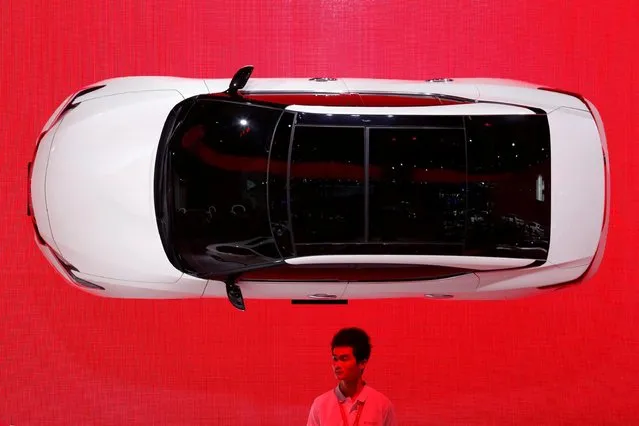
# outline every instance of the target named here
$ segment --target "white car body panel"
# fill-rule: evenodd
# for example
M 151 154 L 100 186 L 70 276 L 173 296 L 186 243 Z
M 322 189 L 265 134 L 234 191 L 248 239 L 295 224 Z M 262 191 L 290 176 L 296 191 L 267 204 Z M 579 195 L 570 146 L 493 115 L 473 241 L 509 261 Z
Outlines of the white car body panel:
M 348 282 L 332 282 L 284 281 L 280 282 L 256 280 L 246 280 L 240 279 L 237 283 L 240 287 L 245 298 L 250 299 L 325 299 L 333 300 L 341 298 L 347 286 Z M 227 297 L 224 282 L 211 280 L 208 284 L 204 296 L 207 297 Z
M 543 283 L 543 285 L 553 285 L 573 280 L 581 276 L 586 270 L 588 265 L 583 265 L 571 267 L 561 267 L 548 263 L 538 268 L 531 268 L 528 273 L 522 274 L 515 271 L 503 271 L 483 272 L 479 273 L 480 283 L 477 290 L 482 292 L 491 291 L 513 290 L 517 289 L 534 288 Z
M 175 283 L 182 275 L 166 258 L 157 229 L 153 196 L 153 180 L 157 147 L 163 125 L 171 108 L 184 98 L 176 91 L 166 90 L 123 94 L 97 98 L 83 103 L 64 117 L 56 133 L 48 164 L 46 183 L 46 196 L 49 218 L 55 244 L 63 258 L 81 271 L 103 278 L 137 282 L 162 283 Z M 104 123 L 115 123 L 109 126 Z
M 336 94 L 348 92 L 348 89 L 341 78 L 334 81 L 314 81 L 304 78 L 251 78 L 243 89 L 243 92 L 263 92 L 294 93 L 301 92 L 324 93 L 332 93 Z M 205 82 L 210 93 L 220 93 L 226 90 L 230 82 L 230 79 L 206 79 Z
M 335 264 L 347 264 L 351 263 L 364 264 L 395 264 L 418 265 L 433 265 L 451 267 L 456 267 L 481 270 L 516 268 L 520 268 L 530 264 L 535 260 L 531 259 L 497 258 L 498 257 L 453 256 L 407 255 L 325 255 L 323 256 L 315 256 L 297 257 L 286 260 L 286 263 L 293 265 L 319 265 L 328 263 Z
M 33 210 L 40 234 L 56 253 L 77 269 L 76 277 L 103 286 L 105 290 L 83 289 L 99 296 L 145 298 L 226 297 L 225 285 L 222 281 L 200 279 L 181 272 L 170 263 L 163 249 L 156 221 L 153 194 L 154 171 L 159 138 L 167 115 L 178 102 L 195 95 L 224 92 L 231 78 L 205 79 L 157 76 L 153 77 L 120 77 L 94 83 L 107 86 L 74 99 L 80 105 L 58 118 L 64 107 L 74 96 L 69 96 L 57 109 L 42 129 L 46 132 L 35 157 L 31 185 Z M 607 150 L 601 119 L 593 105 L 566 94 L 543 90 L 531 83 L 505 79 L 463 78 L 450 81 L 347 79 L 315 81 L 304 78 L 251 78 L 243 90 L 250 93 L 345 93 L 360 92 L 384 94 L 445 95 L 477 101 L 469 104 L 416 107 L 338 107 L 289 105 L 291 111 L 333 114 L 381 114 L 468 115 L 535 114 L 531 107 L 547 111 L 551 134 L 551 194 L 552 224 L 548 261 L 544 265 L 523 269 L 532 259 L 437 257 L 384 256 L 384 263 L 436 264 L 474 268 L 476 272 L 454 277 L 427 281 L 372 282 L 283 282 L 239 280 L 245 298 L 311 298 L 344 299 L 400 297 L 423 297 L 427 294 L 454 295 L 456 299 L 492 299 L 518 297 L 538 292 L 535 287 L 562 283 L 580 278 L 593 265 L 588 276 L 593 274 L 600 263 L 606 236 L 610 197 L 609 171 L 604 160 Z M 316 256 L 285 260 L 290 264 L 353 262 L 354 256 Z M 68 280 L 73 282 L 52 251 L 39 244 L 47 260 Z M 360 256 L 358 262 L 375 262 L 378 256 Z M 491 268 L 510 268 L 496 271 L 486 270 Z
M 593 277 L 596 273 L 603 259 L 606 245 L 609 228 L 610 212 L 610 202 L 611 187 L 609 158 L 607 140 L 604 125 L 600 113 L 593 103 L 587 99 L 584 99 L 596 122 L 599 134 L 599 138 L 603 152 L 604 163 L 605 167 L 605 199 L 603 224 L 598 248 L 593 260 L 588 271 L 584 275 L 583 279 L 587 280 Z
M 506 87 L 516 87 L 531 88 L 536 89 L 539 85 L 535 84 L 525 81 L 513 79 L 484 77 L 486 78 L 478 77 L 473 78 L 455 78 L 451 81 L 456 84 L 462 83 L 475 85 L 477 86 L 488 85 Z
M 437 296 L 452 295 L 456 297 L 460 294 L 474 294 L 479 284 L 479 276 L 473 273 L 441 279 L 429 280 L 416 280 L 400 281 L 396 282 L 391 285 L 387 282 L 381 282 L 377 281 L 371 282 L 362 281 L 354 282 L 349 282 L 342 297 L 347 299 L 390 298 L 421 298 L 428 297 L 437 298 Z
M 45 245 L 37 244 L 46 260 L 53 266 L 57 273 L 73 286 L 87 293 L 103 297 L 129 299 L 172 299 L 201 298 L 207 286 L 207 280 L 189 276 L 184 274 L 179 280 L 173 283 L 143 282 L 104 278 L 79 272 L 68 272 L 57 259 L 52 249 Z M 74 277 L 79 278 L 104 287 L 104 290 L 90 289 L 76 283 Z M 217 295 L 213 297 L 221 297 L 224 295 Z
M 43 127 L 41 131 L 41 133 L 43 133 L 48 130 L 50 129 L 50 128 L 54 123 L 64 108 L 71 100 L 74 96 L 74 94 L 71 94 L 59 105 L 47 121 Z M 47 152 L 48 154 L 48 149 Z
M 202 297 L 208 281 L 183 274 L 179 279 L 173 282 L 143 281 L 132 281 L 108 278 L 82 273 L 73 273 L 77 277 L 86 280 L 104 287 L 105 291 L 100 291 L 100 295 L 107 297 L 122 298 L 169 299 L 198 298 Z
M 52 237 L 51 229 L 47 212 L 45 185 L 46 175 L 50 152 L 54 137 L 59 125 L 50 128 L 48 132 L 41 136 L 40 143 L 35 155 L 32 168 L 32 179 L 30 188 L 33 207 L 33 213 L 38 224 L 39 234 L 47 244 L 51 245 L 55 244 Z M 51 123 L 44 127 L 49 129 Z
M 478 93 L 477 99 L 508 103 L 524 104 L 537 107 L 549 112 L 561 106 L 579 109 L 588 111 L 587 106 L 577 98 L 561 93 L 550 91 L 535 90 L 542 86 L 540 85 L 518 80 L 509 79 L 487 78 L 454 78 L 454 84 L 473 84 L 477 87 Z
M 590 263 L 597 248 L 604 219 L 604 196 L 605 190 L 604 167 L 601 144 L 596 124 L 587 112 L 562 107 L 548 115 L 551 132 L 551 190 L 552 196 L 551 203 L 552 221 L 550 247 L 548 262 L 561 266 L 565 263 L 575 266 Z
M 292 111 L 310 113 L 339 115 L 337 114 L 401 115 L 468 115 L 480 114 L 487 115 L 525 115 L 534 114 L 531 110 L 521 107 L 505 105 L 489 104 L 464 104 L 462 105 L 448 105 L 415 107 L 338 107 L 295 105 L 288 106 L 287 109 Z
M 391 94 L 395 93 L 400 94 L 418 94 L 422 95 L 435 94 L 443 94 L 475 100 L 479 98 L 479 91 L 475 83 L 459 83 L 451 84 L 443 82 L 430 82 L 423 80 L 405 81 L 407 80 L 381 80 L 348 78 L 343 80 L 350 91 L 355 92 L 380 93 Z
M 496 102 L 523 104 L 542 109 L 547 112 L 551 112 L 560 107 L 566 107 L 580 109 L 587 111 L 587 107 L 579 100 L 571 96 L 559 93 L 549 91 L 535 90 L 527 87 L 494 85 L 484 84 L 478 85 L 479 95 L 479 100 L 488 100 Z
M 170 90 L 177 91 L 185 98 L 201 94 L 207 93 L 208 89 L 203 79 L 199 79 L 178 77 L 162 77 L 164 76 L 152 77 L 133 76 L 129 77 L 121 77 L 103 80 L 96 83 L 93 85 L 104 85 L 106 86 L 98 91 L 92 92 L 77 99 L 81 101 L 114 95 L 129 93 L 135 93 L 147 91 L 157 91 Z

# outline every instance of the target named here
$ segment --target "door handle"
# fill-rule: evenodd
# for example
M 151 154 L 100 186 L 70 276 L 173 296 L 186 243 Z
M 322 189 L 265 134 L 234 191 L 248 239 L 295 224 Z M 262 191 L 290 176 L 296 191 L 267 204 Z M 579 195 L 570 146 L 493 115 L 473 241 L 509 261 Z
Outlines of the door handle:
M 333 299 L 337 298 L 337 295 L 333 294 L 312 294 L 307 297 L 314 299 Z

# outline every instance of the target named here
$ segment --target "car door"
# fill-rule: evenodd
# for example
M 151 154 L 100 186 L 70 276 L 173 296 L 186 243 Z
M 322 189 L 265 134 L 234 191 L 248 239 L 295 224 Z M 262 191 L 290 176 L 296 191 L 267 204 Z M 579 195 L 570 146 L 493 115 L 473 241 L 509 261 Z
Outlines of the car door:
M 364 185 L 364 127 L 352 130 L 351 149 L 339 151 L 346 143 L 341 139 L 337 140 L 328 128 L 298 128 L 292 136 L 294 113 L 286 112 L 281 117 L 269 151 L 268 190 L 269 218 L 278 249 L 283 258 L 290 258 L 295 255 L 294 240 L 298 247 L 320 243 L 335 244 L 363 237 Z M 308 299 L 331 300 L 341 298 L 350 277 L 344 275 L 348 266 L 313 265 L 307 266 L 291 266 L 287 262 L 270 267 L 242 273 L 236 282 L 246 299 Z M 225 285 L 219 281 L 210 281 L 205 292 L 205 297 L 225 296 Z M 313 135 L 299 140 L 298 135 Z M 335 157 L 336 151 L 342 155 Z
M 298 282 L 264 281 L 243 280 L 239 282 L 243 295 L 246 299 L 279 299 L 302 300 L 335 300 L 342 299 L 347 282 L 339 283 L 334 282 L 330 283 L 324 282 L 308 282 L 302 281 Z
M 348 279 L 340 279 L 339 268 L 306 267 L 298 268 L 284 263 L 274 267 L 243 273 L 238 279 L 236 283 L 240 288 L 245 299 L 279 299 L 302 300 L 334 300 L 341 299 L 348 283 Z M 224 282 L 215 280 L 209 280 L 202 297 L 212 297 L 219 298 L 226 297 L 226 286 Z
M 334 94 L 338 94 L 347 92 L 347 88 L 342 79 L 330 78 L 250 78 L 242 90 L 243 94 L 251 93 L 256 94 L 299 94 L 304 93 L 309 94 L 313 93 Z M 223 92 L 228 88 L 229 82 L 229 78 L 219 78 L 215 79 L 203 79 L 210 93 L 219 93 Z
M 321 300 L 334 300 L 341 299 L 348 283 L 344 276 L 345 268 L 340 266 L 336 267 L 297 267 L 287 264 L 283 264 L 275 267 L 259 271 L 246 273 L 239 279 L 238 284 L 246 298 L 264 299 Z
M 425 279 L 409 279 L 393 281 L 384 281 L 380 280 L 370 281 L 353 281 L 349 282 L 342 297 L 344 299 L 370 299 L 393 298 L 432 297 L 433 298 L 448 298 L 462 294 L 475 292 L 479 284 L 479 278 L 474 272 L 466 272 L 458 274 L 429 277 Z
M 410 95 L 441 95 L 448 97 L 463 99 L 468 99 L 473 101 L 479 98 L 479 92 L 476 85 L 471 81 L 457 81 L 456 79 L 438 78 L 427 80 L 376 80 L 349 78 L 343 80 L 349 91 L 356 93 L 365 94 Z

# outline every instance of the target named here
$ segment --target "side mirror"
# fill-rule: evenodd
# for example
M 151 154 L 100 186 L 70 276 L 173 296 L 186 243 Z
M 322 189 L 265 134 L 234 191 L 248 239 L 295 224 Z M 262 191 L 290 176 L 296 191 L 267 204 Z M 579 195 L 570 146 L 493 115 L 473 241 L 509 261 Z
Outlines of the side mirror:
M 231 95 L 235 95 L 238 91 L 244 88 L 250 77 L 254 69 L 253 65 L 248 65 L 239 69 L 235 74 L 231 80 L 230 84 L 226 92 Z

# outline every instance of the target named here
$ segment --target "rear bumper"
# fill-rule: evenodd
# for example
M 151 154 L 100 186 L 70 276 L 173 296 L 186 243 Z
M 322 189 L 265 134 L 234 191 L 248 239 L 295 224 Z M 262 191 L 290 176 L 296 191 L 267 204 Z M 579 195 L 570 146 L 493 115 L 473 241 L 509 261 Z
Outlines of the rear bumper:
M 604 170 L 604 201 L 603 205 L 604 209 L 601 231 L 597 247 L 594 255 L 583 273 L 577 278 L 571 281 L 565 283 L 540 287 L 537 287 L 542 290 L 549 290 L 562 288 L 578 284 L 590 279 L 597 273 L 603 261 L 608 235 L 610 221 L 611 207 L 611 188 L 610 165 L 607 140 L 603 121 L 599 112 L 592 102 L 580 95 L 566 92 L 561 92 L 579 99 L 585 105 L 595 121 L 598 133 L 602 151 Z
M 610 172 L 610 167 L 607 140 L 603 123 L 599 112 L 594 105 L 588 99 L 582 99 L 589 109 L 595 120 L 601 141 L 604 161 L 605 183 L 604 218 L 602 225 L 601 235 L 595 256 L 581 279 L 582 281 L 592 278 L 598 270 L 603 260 L 608 234 L 610 218 L 611 185 Z

